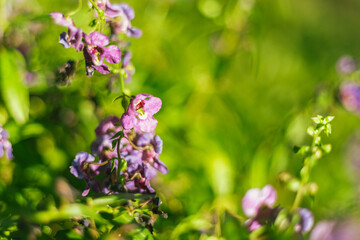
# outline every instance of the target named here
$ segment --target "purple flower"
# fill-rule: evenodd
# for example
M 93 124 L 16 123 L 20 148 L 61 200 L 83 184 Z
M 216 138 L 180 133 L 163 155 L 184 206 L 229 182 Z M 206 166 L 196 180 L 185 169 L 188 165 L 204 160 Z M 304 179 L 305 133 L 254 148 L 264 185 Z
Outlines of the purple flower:
M 295 225 L 295 228 L 294 228 L 296 232 L 301 232 L 305 233 L 310 231 L 313 226 L 314 222 L 314 218 L 312 212 L 305 208 L 298 208 L 297 210 L 300 215 L 301 219 L 299 224 Z
M 315 226 L 310 236 L 310 240 L 337 240 L 331 236 L 332 231 L 336 223 L 335 221 L 321 221 Z
M 360 224 L 359 220 L 353 219 L 344 219 L 340 221 L 322 221 L 317 224 L 314 228 L 310 236 L 310 240 L 352 240 L 359 239 L 360 233 L 360 227 L 359 229 Z
M 123 33 L 130 37 L 134 37 L 137 38 L 141 36 L 142 34 L 141 30 L 132 27 L 130 21 L 134 19 L 135 15 L 134 11 L 131 7 L 126 4 L 123 3 L 119 4 L 109 4 L 111 3 L 107 1 L 105 11 L 105 15 L 107 16 L 107 20 L 110 21 L 110 25 L 113 33 L 117 34 L 119 33 Z
M 353 57 L 349 56 L 342 56 L 338 61 L 336 66 L 338 71 L 343 74 L 349 74 L 355 72 L 357 68 L 357 63 L 355 59 Z
M 63 26 L 68 28 L 68 33 L 64 32 L 60 34 L 59 41 L 65 48 L 69 48 L 70 46 L 74 47 L 77 51 L 81 51 L 82 50 L 84 45 L 82 41 L 83 34 L 81 29 L 77 28 L 74 24 L 73 20 L 69 18 L 65 18 L 63 14 L 58 12 L 53 12 L 49 14 L 57 25 Z
M 118 47 L 114 45 L 106 46 L 110 43 L 109 38 L 105 35 L 101 33 L 97 32 L 93 32 L 89 34 L 91 35 L 83 34 L 84 38 L 86 44 L 83 52 L 85 58 L 87 70 L 88 73 L 95 69 L 103 74 L 111 73 L 107 65 L 103 63 L 104 57 L 107 62 L 112 63 L 119 63 L 121 60 L 121 53 Z
M 118 117 L 114 116 L 110 116 L 108 117 L 102 121 L 100 123 L 96 129 L 95 130 L 96 136 L 98 137 L 113 133 L 114 134 L 122 130 L 122 127 L 120 126 L 116 126 L 116 124 L 120 124 L 120 120 Z
M 148 179 L 142 178 L 138 178 L 133 180 L 125 182 L 126 189 L 127 187 L 128 192 L 138 193 L 154 193 L 155 191 L 150 185 L 150 183 Z
M 5 151 L 8 159 L 12 159 L 13 157 L 12 150 L 12 146 L 10 142 L 8 141 L 9 135 L 7 131 L 0 125 L 0 158 L 4 156 L 4 153 Z
M 126 51 L 124 55 L 123 54 L 122 64 L 122 68 L 126 73 L 126 77 L 123 79 L 127 82 L 130 82 L 132 78 L 132 76 L 135 72 L 135 68 L 131 62 L 130 63 L 131 57 L 131 51 Z
M 105 161 L 113 158 L 117 156 L 115 149 L 112 149 L 112 135 L 102 135 L 104 136 L 100 136 L 92 143 L 91 147 L 91 151 L 94 156 L 99 156 L 101 161 Z
M 87 163 L 94 162 L 95 158 L 90 154 L 86 152 L 82 152 L 78 153 L 73 161 L 70 171 L 74 176 L 80 179 L 87 178 L 91 178 L 93 174 L 94 175 L 97 175 L 99 166 L 93 165 L 90 164 L 90 168 L 89 168 L 84 164 Z
M 124 129 L 127 130 L 133 129 L 137 132 L 141 133 L 142 132 L 148 132 L 152 133 L 155 129 L 158 121 L 153 118 L 153 115 L 159 111 L 161 107 L 161 100 L 148 94 L 139 94 L 131 100 L 127 110 L 121 117 L 121 122 Z
M 252 218 L 257 216 L 261 207 L 264 206 L 271 208 L 275 204 L 277 196 L 276 192 L 272 186 L 270 185 L 266 185 L 260 190 L 259 188 L 255 188 L 248 190 L 242 200 L 242 205 L 243 211 L 247 217 L 251 217 Z
M 81 152 L 79 153 L 78 153 L 73 161 L 70 171 L 74 176 L 80 179 L 84 179 L 85 180 L 87 184 L 87 188 L 83 191 L 82 196 L 86 196 L 89 193 L 90 189 L 96 192 L 104 192 L 105 190 L 100 182 L 95 179 L 96 176 L 100 174 L 101 169 L 107 169 L 103 167 L 98 165 L 92 164 L 88 164 L 86 163 L 91 163 L 95 161 L 95 158 L 90 154 L 85 152 Z
M 351 112 L 353 112 L 359 115 L 360 115 L 360 85 L 354 82 L 343 82 L 340 87 L 339 92 L 339 97 L 345 109 L 346 109 Z
M 134 150 L 127 152 L 127 153 L 124 157 L 124 158 L 127 162 L 127 169 L 130 174 L 131 175 L 135 174 L 136 171 L 143 171 L 142 160 L 142 154 L 141 152 L 136 150 Z

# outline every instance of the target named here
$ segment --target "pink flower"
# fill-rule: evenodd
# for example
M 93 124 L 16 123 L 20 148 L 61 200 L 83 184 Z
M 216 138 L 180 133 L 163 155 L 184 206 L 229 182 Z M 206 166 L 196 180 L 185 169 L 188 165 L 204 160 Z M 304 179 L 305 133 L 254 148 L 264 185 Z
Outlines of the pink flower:
M 86 44 L 83 52 L 85 58 L 87 70 L 88 73 L 91 73 L 93 68 L 100 72 L 100 73 L 104 74 L 111 73 L 107 65 L 103 63 L 104 57 L 107 62 L 112 63 L 119 63 L 121 60 L 121 53 L 118 47 L 114 45 L 106 46 L 110 43 L 109 38 L 105 35 L 101 33 L 97 32 L 93 32 L 89 35 L 83 34 Z
M 266 185 L 260 190 L 259 188 L 255 188 L 248 190 L 242 200 L 242 205 L 243 211 L 247 217 L 251 217 L 252 218 L 256 217 L 261 207 L 264 206 L 271 208 L 275 204 L 277 197 L 276 191 L 274 189 L 271 185 Z
M 151 95 L 147 94 L 139 94 L 131 100 L 128 108 L 126 112 L 122 115 L 121 120 L 122 125 L 124 130 L 128 130 L 133 129 L 138 133 L 145 132 L 153 133 L 155 129 L 157 124 L 157 120 L 153 118 L 153 115 L 157 113 L 160 109 L 162 104 L 160 99 Z

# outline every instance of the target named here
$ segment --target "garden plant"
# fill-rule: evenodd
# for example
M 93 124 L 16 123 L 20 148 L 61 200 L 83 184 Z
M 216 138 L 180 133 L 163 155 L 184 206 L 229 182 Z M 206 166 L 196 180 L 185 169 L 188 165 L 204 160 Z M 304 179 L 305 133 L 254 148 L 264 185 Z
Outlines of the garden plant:
M 213 240 L 237 239 L 268 240 L 294 239 L 325 240 L 360 240 L 359 184 L 360 180 L 360 68 L 359 62 L 360 48 L 357 26 L 349 24 L 360 21 L 358 13 L 360 7 L 355 0 L 335 1 L 319 1 L 197 0 L 77 0 L 54 1 L 36 0 L 0 0 L 0 239 L 190 239 Z

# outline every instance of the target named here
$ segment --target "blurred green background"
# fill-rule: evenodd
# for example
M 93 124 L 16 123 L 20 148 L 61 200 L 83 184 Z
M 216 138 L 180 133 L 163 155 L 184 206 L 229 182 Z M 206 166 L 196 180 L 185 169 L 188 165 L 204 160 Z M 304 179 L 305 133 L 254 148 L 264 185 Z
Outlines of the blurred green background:
M 204 223 L 198 223 L 198 219 L 210 219 L 228 209 L 242 216 L 241 199 L 248 188 L 273 184 L 278 192 L 280 205 L 290 206 L 295 195 L 279 183 L 278 174 L 285 171 L 297 176 L 303 160 L 292 152 L 293 145 L 308 144 L 311 139 L 306 134 L 306 127 L 311 124 L 311 117 L 318 114 L 335 116 L 332 136 L 323 140 L 333 145 L 333 152 L 324 158 L 314 170 L 311 179 L 320 186 L 315 199 L 305 199 L 303 206 L 308 207 L 314 212 L 316 220 L 358 213 L 358 180 L 359 170 L 349 165 L 349 144 L 359 130 L 359 117 L 344 110 L 337 100 L 337 90 L 340 80 L 335 67 L 338 58 L 348 53 L 356 57 L 360 55 L 360 2 L 355 0 L 311 0 L 297 1 L 275 0 L 135 0 L 126 2 L 135 9 L 136 17 L 131 24 L 143 30 L 143 37 L 130 40 L 136 72 L 132 81 L 124 86 L 133 94 L 148 93 L 163 99 L 163 107 L 156 117 L 159 122 L 156 132 L 164 140 L 164 150 L 160 158 L 169 168 L 169 173 L 152 181 L 163 203 L 162 209 L 168 213 L 169 219 L 160 219 L 156 225 L 159 239 L 182 236 L 186 239 L 198 239 L 201 234 L 195 230 L 209 227 Z M 27 211 L 31 213 L 59 203 L 62 194 L 57 187 L 64 179 L 72 186 L 81 190 L 86 184 L 69 174 L 69 167 L 77 152 L 90 150 L 90 144 L 95 138 L 94 130 L 99 122 L 109 115 L 122 116 L 121 102 L 112 102 L 119 93 L 119 85 L 115 83 L 112 91 L 107 90 L 109 77 L 96 73 L 91 79 L 85 76 L 84 61 L 79 61 L 77 73 L 69 86 L 58 86 L 55 82 L 55 71 L 69 60 L 80 60 L 84 57 L 73 49 L 64 49 L 58 42 L 58 35 L 66 29 L 54 24 L 47 13 L 54 11 L 68 13 L 76 8 L 78 1 L 12 0 L 1 0 L 0 27 L 1 49 L 17 49 L 24 57 L 16 55 L 13 67 L 2 81 L 10 81 L 14 74 L 21 76 L 24 87 L 17 91 L 20 97 L 29 94 L 30 109 L 26 109 L 26 99 L 19 104 L 20 109 L 11 110 L 5 91 L 1 90 L 0 122 L 10 133 L 10 139 L 13 144 L 15 160 L 1 164 L 1 202 L 7 212 Z M 225 239 L 238 239 L 243 230 L 231 215 L 226 215 L 222 229 Z M 87 25 L 93 18 L 85 3 L 81 12 L 74 17 L 75 23 L 86 32 L 90 29 Z

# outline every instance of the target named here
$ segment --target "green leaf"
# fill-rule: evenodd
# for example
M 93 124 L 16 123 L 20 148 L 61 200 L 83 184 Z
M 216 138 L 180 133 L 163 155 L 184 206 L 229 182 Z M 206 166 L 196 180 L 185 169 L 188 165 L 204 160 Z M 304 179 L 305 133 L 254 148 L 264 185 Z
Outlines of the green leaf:
M 95 27 L 97 23 L 97 19 L 94 19 L 89 23 L 89 27 Z
M 137 229 L 133 231 L 130 233 L 131 239 L 136 240 L 152 240 L 154 239 L 152 235 L 149 231 L 148 229 L 144 228 L 142 229 Z
M 330 123 L 335 117 L 336 116 L 327 116 L 325 119 L 326 123 Z
M 22 55 L 18 52 L 14 50 L 10 51 L 3 48 L 0 51 L 0 86 L 1 96 L 7 108 L 11 115 L 18 124 L 24 124 L 28 120 L 29 110 L 29 94 L 28 90 L 25 86 L 23 80 L 24 79 L 22 66 L 23 68 L 25 64 L 25 61 Z
M 120 138 L 124 137 L 124 135 L 123 131 L 120 131 L 116 133 L 111 139 L 117 139 L 119 136 Z
M 318 116 L 312 118 L 313 122 L 317 124 L 321 123 L 323 119 L 324 118 L 320 115 L 316 115 Z
M 125 97 L 124 95 L 121 95 L 117 97 L 112 101 L 114 102 L 122 98 L 126 98 Z
M 315 131 L 313 127 L 311 126 L 310 125 L 307 129 L 307 133 L 311 136 L 315 135 L 314 134 L 314 130 Z
M 127 101 L 126 97 L 123 97 L 122 101 L 121 102 L 122 106 L 125 112 L 127 110 L 128 106 L 128 99 Z
M 135 219 L 126 211 L 124 211 L 120 213 L 119 216 L 115 217 L 113 220 L 116 222 L 120 224 L 126 224 L 130 223 Z
M 118 140 L 116 139 L 115 138 L 112 142 L 112 148 L 113 150 L 116 146 Z
M 121 159 L 121 164 L 119 168 L 119 171 L 125 171 L 127 168 L 127 163 L 125 159 Z

